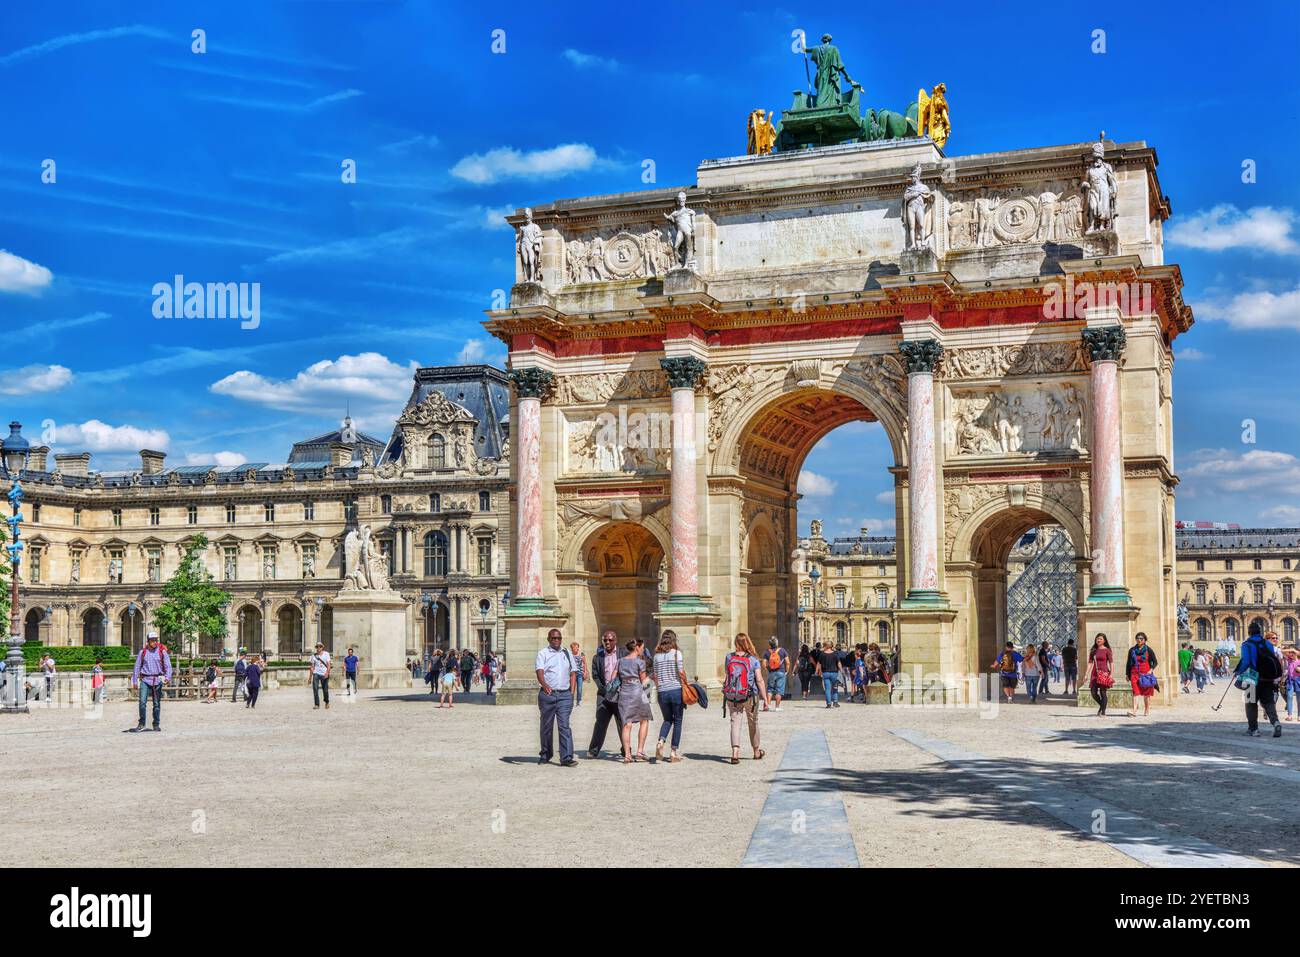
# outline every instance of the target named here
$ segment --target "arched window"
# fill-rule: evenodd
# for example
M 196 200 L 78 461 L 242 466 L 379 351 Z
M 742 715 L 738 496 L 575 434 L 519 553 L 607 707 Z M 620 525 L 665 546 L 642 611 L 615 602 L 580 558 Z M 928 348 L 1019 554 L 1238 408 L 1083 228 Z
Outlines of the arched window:
M 1227 639 L 1234 641 L 1238 640 L 1238 621 L 1234 618 L 1228 618 L 1225 623 L 1225 635 Z
M 487 512 L 491 510 L 491 493 L 487 491 L 481 491 L 479 494 L 479 511 L 483 512 Z
M 1209 623 L 1206 619 L 1202 618 L 1197 620 L 1197 641 L 1206 642 L 1210 641 Z
M 1257 625 L 1261 634 L 1262 634 L 1268 630 L 1267 622 L 1263 618 L 1257 617 L 1252 619 L 1250 623 L 1252 625 Z
M 431 531 L 423 538 L 424 564 L 424 577 L 443 577 L 447 575 L 448 565 L 448 544 L 446 535 L 439 531 Z
M 429 443 L 429 459 L 431 468 L 444 468 L 446 464 L 445 449 L 445 441 L 443 436 L 438 433 L 434 433 L 430 436 Z

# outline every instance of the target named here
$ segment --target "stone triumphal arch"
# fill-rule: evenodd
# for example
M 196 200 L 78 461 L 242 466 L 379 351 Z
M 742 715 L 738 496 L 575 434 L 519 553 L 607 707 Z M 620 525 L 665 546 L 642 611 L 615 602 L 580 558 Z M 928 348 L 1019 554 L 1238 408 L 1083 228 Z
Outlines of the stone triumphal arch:
M 603 626 L 650 638 L 666 627 L 677 630 L 690 672 L 714 683 L 734 633 L 797 643 L 796 544 L 797 479 L 805 455 L 827 432 L 853 419 L 880 422 L 892 447 L 898 546 L 898 640 L 904 669 L 950 696 L 961 696 L 963 676 L 985 670 L 1006 634 L 1007 559 L 1025 530 L 1046 524 L 1063 530 L 1076 556 L 1079 637 L 1101 631 L 1120 649 L 1141 629 L 1164 658 L 1176 647 L 1173 535 L 1172 342 L 1192 322 L 1177 267 L 1163 263 L 1162 226 L 1170 211 L 1157 181 L 1155 152 L 1142 142 L 1080 144 L 948 158 L 927 138 L 913 138 L 705 161 L 694 186 L 557 202 L 517 213 L 517 275 L 508 307 L 491 312 L 486 327 L 507 344 L 515 398 L 512 410 L 515 552 L 505 643 L 512 674 L 526 674 L 552 626 L 592 650 Z M 1098 205 L 1095 201 L 1098 181 L 1114 186 Z

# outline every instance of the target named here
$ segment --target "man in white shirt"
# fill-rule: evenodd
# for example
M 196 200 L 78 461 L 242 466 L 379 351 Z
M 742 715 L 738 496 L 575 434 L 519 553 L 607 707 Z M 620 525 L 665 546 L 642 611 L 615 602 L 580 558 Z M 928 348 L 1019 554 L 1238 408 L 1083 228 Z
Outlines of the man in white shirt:
M 559 629 L 551 629 L 548 635 L 547 646 L 539 651 L 535 663 L 537 681 L 540 687 L 538 698 L 541 747 L 538 764 L 548 764 L 553 754 L 553 729 L 558 717 L 561 766 L 574 767 L 578 763 L 574 755 L 573 737 L 570 722 L 577 676 L 577 666 L 569 651 L 563 647 L 563 636 Z
M 323 692 L 325 709 L 330 709 L 329 687 L 328 683 L 331 666 L 331 655 L 323 649 L 323 644 L 318 642 L 315 646 L 315 651 L 311 657 L 312 685 L 314 704 L 314 708 L 319 710 L 321 698 Z

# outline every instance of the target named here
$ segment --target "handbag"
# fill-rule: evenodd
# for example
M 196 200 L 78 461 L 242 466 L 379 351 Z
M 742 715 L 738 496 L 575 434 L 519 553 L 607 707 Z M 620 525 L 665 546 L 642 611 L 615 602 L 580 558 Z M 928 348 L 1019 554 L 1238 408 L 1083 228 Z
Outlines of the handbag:
M 1157 685 L 1157 679 L 1155 674 L 1149 671 L 1139 674 L 1138 679 L 1138 684 L 1139 688 L 1155 688 Z
M 1104 688 L 1108 688 L 1112 687 L 1114 683 L 1114 679 L 1112 674 L 1108 672 L 1097 672 L 1094 676 L 1095 683 L 1100 687 Z
M 681 687 L 682 702 L 684 707 L 698 703 L 699 698 L 694 688 L 688 682 L 685 675 L 680 666 L 681 658 L 679 653 L 678 661 L 679 663 L 678 672 L 678 676 Z

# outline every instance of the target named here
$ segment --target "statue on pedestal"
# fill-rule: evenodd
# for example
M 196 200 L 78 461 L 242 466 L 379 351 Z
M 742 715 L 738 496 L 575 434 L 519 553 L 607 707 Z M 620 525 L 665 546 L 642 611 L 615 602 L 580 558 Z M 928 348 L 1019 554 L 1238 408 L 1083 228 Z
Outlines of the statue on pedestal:
M 519 227 L 517 239 L 517 249 L 522 269 L 522 281 L 526 283 L 540 283 L 542 275 L 541 264 L 542 232 L 539 226 L 533 222 L 533 214 L 531 208 L 524 209 L 525 223 Z
M 694 271 L 696 267 L 695 228 L 695 212 L 686 205 L 686 194 L 680 191 L 677 195 L 677 204 L 674 210 L 663 215 L 673 224 L 672 246 L 675 257 L 681 267 Z
M 911 181 L 905 190 L 902 204 L 905 250 L 916 251 L 927 249 L 932 231 L 933 217 L 933 191 L 921 181 L 921 166 L 918 162 L 911 173 Z

